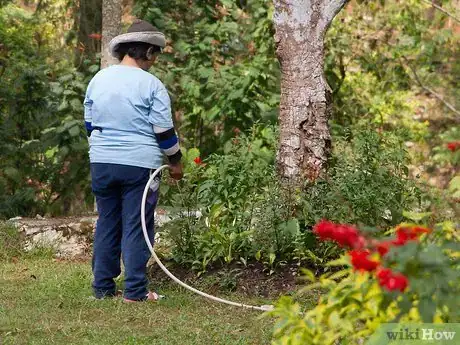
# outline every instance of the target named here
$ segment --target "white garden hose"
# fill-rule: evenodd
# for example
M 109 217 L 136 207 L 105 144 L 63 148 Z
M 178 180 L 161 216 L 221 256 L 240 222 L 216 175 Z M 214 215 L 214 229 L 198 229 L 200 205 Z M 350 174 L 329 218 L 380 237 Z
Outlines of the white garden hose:
M 187 289 L 197 294 L 214 301 L 234 306 L 256 310 L 265 311 L 269 311 L 273 310 L 273 305 L 253 306 L 235 302 L 230 301 L 213 296 L 198 290 L 188 285 L 181 281 L 170 272 L 162 263 L 156 254 L 150 241 L 148 234 L 146 223 L 145 211 L 147 195 L 149 191 L 151 184 L 155 178 L 160 172 L 168 167 L 167 165 L 163 165 L 152 174 L 150 178 L 145 187 L 142 199 L 141 208 L 141 220 L 142 228 L 145 240 L 154 259 L 163 271 L 174 281 L 178 284 Z

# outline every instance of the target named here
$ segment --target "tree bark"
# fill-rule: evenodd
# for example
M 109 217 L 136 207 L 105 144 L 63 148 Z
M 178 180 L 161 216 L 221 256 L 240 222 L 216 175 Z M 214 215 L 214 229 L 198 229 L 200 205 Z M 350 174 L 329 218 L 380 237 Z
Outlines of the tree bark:
M 121 33 L 122 6 L 122 0 L 103 0 L 102 11 L 102 48 L 101 69 L 117 63 L 119 61 L 111 56 L 108 50 L 108 46 L 111 39 Z
M 331 138 L 328 123 L 331 112 L 331 90 L 324 75 L 324 36 L 332 20 L 345 4 L 347 0 L 274 0 L 275 10 L 274 18 L 276 51 L 281 67 L 281 95 L 279 121 L 280 129 L 280 142 L 277 155 L 277 164 L 279 175 L 283 178 L 296 183 L 303 179 L 314 181 L 325 169 L 331 146 Z
M 102 28 L 101 69 L 105 68 L 113 64 L 119 63 L 116 58 L 112 57 L 108 49 L 109 44 L 110 40 L 121 33 L 122 7 L 122 0 L 103 0 L 102 7 Z M 94 211 L 97 212 L 97 205 L 95 201 L 94 206 Z
M 80 0 L 79 5 L 78 34 L 78 41 L 75 65 L 80 67 L 82 58 L 87 57 L 94 60 L 96 56 L 96 54 L 100 52 L 100 42 L 96 39 L 89 36 L 92 34 L 100 34 L 102 27 L 102 0 Z

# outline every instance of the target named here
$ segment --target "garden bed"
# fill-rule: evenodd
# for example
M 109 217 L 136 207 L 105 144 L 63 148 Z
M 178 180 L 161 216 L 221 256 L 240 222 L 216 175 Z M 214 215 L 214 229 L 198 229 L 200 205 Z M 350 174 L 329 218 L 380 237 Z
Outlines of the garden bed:
M 235 292 L 241 295 L 265 298 L 275 298 L 285 294 L 289 294 L 295 291 L 302 283 L 298 273 L 299 268 L 297 264 L 286 265 L 270 274 L 262 263 L 257 262 L 249 263 L 245 266 L 241 264 L 235 263 L 225 267 L 214 267 L 199 275 L 195 272 L 186 267 L 179 265 L 172 261 L 164 262 L 167 267 L 176 277 L 195 288 L 202 289 L 211 294 L 218 293 L 222 293 Z M 164 286 L 168 284 L 171 280 L 161 269 L 155 262 L 149 268 L 149 276 L 154 285 Z

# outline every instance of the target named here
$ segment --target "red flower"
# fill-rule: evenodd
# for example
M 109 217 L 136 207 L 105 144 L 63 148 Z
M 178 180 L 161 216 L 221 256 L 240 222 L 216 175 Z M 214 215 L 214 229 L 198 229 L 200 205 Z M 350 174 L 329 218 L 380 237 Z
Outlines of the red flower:
M 353 250 L 348 253 L 350 254 L 353 267 L 357 270 L 370 272 L 375 270 L 379 266 L 379 262 L 368 259 L 370 254 L 369 250 Z
M 399 290 L 400 292 L 404 292 L 408 286 L 409 282 L 408 283 L 408 278 L 402 274 L 396 274 L 389 278 L 389 279 L 386 285 L 385 286 L 389 291 Z
M 394 243 L 391 241 L 384 241 L 386 242 L 381 242 L 376 245 L 376 248 L 382 258 L 384 256 L 389 252 L 390 246 Z
M 379 279 L 379 285 L 385 288 L 390 291 L 398 290 L 402 292 L 408 287 L 409 283 L 407 277 L 400 273 L 395 273 L 387 268 L 381 268 L 377 274 L 377 278 Z
M 456 141 L 454 142 L 450 142 L 446 144 L 447 148 L 451 151 L 454 152 L 460 148 L 460 141 Z
M 405 245 L 408 241 L 417 239 L 417 235 L 412 233 L 409 228 L 403 227 L 398 227 L 396 230 L 396 239 L 392 241 L 392 244 L 396 246 L 401 246 Z
M 418 226 L 398 226 L 396 229 L 396 240 L 393 240 L 392 243 L 393 244 L 397 246 L 401 246 L 406 244 L 409 241 L 413 240 L 417 240 L 420 235 L 424 233 L 429 233 L 432 231 L 429 229 L 424 227 Z
M 357 229 L 349 225 L 335 224 L 326 220 L 323 220 L 315 226 L 313 231 L 319 236 L 321 240 L 332 240 L 338 243 L 341 247 L 362 248 L 365 244 L 365 238 L 361 235 Z
M 101 40 L 102 39 L 102 35 L 98 33 L 92 33 L 88 35 L 89 38 L 97 40 Z
M 415 226 L 412 228 L 412 232 L 418 235 L 420 235 L 424 233 L 430 233 L 432 230 L 428 228 L 419 226 Z
M 391 276 L 392 272 L 390 269 L 386 268 L 381 268 L 377 273 L 377 277 L 379 280 L 380 285 L 381 285 L 385 284 L 390 276 Z
M 194 160 L 194 161 L 197 165 L 201 165 L 202 163 L 202 161 L 200 157 L 196 157 Z

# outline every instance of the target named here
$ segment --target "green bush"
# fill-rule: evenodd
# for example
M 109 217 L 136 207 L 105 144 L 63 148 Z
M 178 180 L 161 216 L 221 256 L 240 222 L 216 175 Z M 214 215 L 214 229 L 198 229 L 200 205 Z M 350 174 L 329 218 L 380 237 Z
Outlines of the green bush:
M 40 11 L 40 15 L 34 15 L 26 9 L 12 3 L 0 9 L 0 74 L 2 82 L 0 86 L 0 149 L 2 156 L 0 163 L 0 219 L 18 216 L 34 216 L 38 213 L 56 215 L 86 212 L 85 202 L 90 196 L 89 182 L 88 149 L 82 114 L 83 110 L 82 103 L 87 83 L 99 67 L 89 66 L 86 74 L 79 73 L 72 65 L 73 58 L 70 50 L 56 43 L 60 34 L 54 26 L 53 20 L 47 20 L 48 16 L 54 14 Z
M 178 184 L 178 192 L 165 195 L 165 204 L 179 209 L 178 218 L 165 226 L 164 230 L 175 245 L 173 255 L 176 261 L 192 265 L 198 269 L 204 269 L 212 263 L 229 263 L 235 260 L 246 260 L 251 253 L 253 229 L 253 223 L 258 202 L 263 199 L 264 189 L 272 179 L 274 155 L 274 148 L 276 137 L 273 128 L 268 127 L 263 129 L 255 128 L 250 135 L 235 138 L 233 142 L 226 145 L 224 155 L 211 155 L 203 164 L 198 164 L 193 161 L 198 155 L 195 150 L 190 150 L 185 154 L 187 162 L 185 179 Z M 197 220 L 193 211 L 200 211 L 202 215 Z
M 272 124 L 276 121 L 279 101 L 279 65 L 274 52 L 272 17 L 273 10 L 271 1 L 263 0 L 250 0 L 240 4 L 234 1 L 205 2 L 194 2 L 192 6 L 181 0 L 157 1 L 153 7 L 150 1 L 139 0 L 134 11 L 135 15 L 150 22 L 164 32 L 171 41 L 160 57 L 159 63 L 154 66 L 154 72 L 167 86 L 172 96 L 175 109 L 181 118 L 180 129 L 187 147 L 199 147 L 203 154 L 222 152 L 222 148 L 233 135 L 235 129 L 248 130 L 256 120 Z
M 172 256 L 177 262 L 191 266 L 200 271 L 206 270 L 208 266 L 227 264 L 238 260 L 244 264 L 251 260 L 261 261 L 271 273 L 278 265 L 293 261 L 323 270 L 327 261 L 338 257 L 341 251 L 334 244 L 318 242 L 310 230 L 319 219 L 326 218 L 347 223 L 368 224 L 382 228 L 400 222 L 402 218 L 399 209 L 409 209 L 417 204 L 419 193 L 414 183 L 407 179 L 407 156 L 402 144 L 394 135 L 377 133 L 370 130 L 364 131 L 349 140 L 338 140 L 327 177 L 303 188 L 281 184 L 276 175 L 274 164 L 276 133 L 273 129 L 256 127 L 248 135 L 241 135 L 226 145 L 224 155 L 214 154 L 200 164 L 193 162 L 199 155 L 197 150 L 186 151 L 186 178 L 178 184 L 178 188 L 167 186 L 163 193 L 163 203 L 171 208 L 175 220 L 165 225 L 162 230 L 166 238 L 173 243 Z M 199 211 L 201 215 L 197 217 L 194 211 Z
M 341 271 L 326 274 L 317 279 L 312 272 L 305 270 L 305 277 L 313 283 L 304 287 L 303 292 L 313 289 L 322 289 L 322 294 L 316 306 L 309 310 L 289 297 L 282 297 L 272 315 L 277 317 L 274 332 L 274 344 L 293 345 L 305 345 L 362 344 L 381 324 L 394 322 L 429 323 L 457 322 L 459 315 L 459 255 L 460 251 L 458 230 L 452 222 L 445 222 L 436 226 L 433 231 L 411 224 L 403 224 L 396 229 L 399 245 L 391 245 L 389 252 L 379 255 L 375 249 L 378 243 L 385 243 L 366 232 L 366 239 L 369 257 L 354 261 L 352 252 L 329 265 L 342 267 Z M 400 235 L 402 229 L 418 235 L 427 232 L 419 241 L 416 237 L 404 238 Z M 389 269 L 396 278 L 391 282 L 385 277 Z M 369 259 L 375 264 L 364 269 L 363 263 L 368 263 Z
M 373 130 L 364 129 L 348 140 L 344 138 L 336 138 L 334 151 L 327 177 L 307 186 L 303 204 L 303 214 L 306 224 L 311 226 L 323 218 L 340 222 L 378 226 L 394 225 L 402 221 L 401 209 L 408 209 L 417 205 L 418 200 L 421 196 L 421 192 L 413 181 L 409 179 L 408 172 L 409 159 L 403 142 L 400 136 L 385 132 L 380 134 Z

